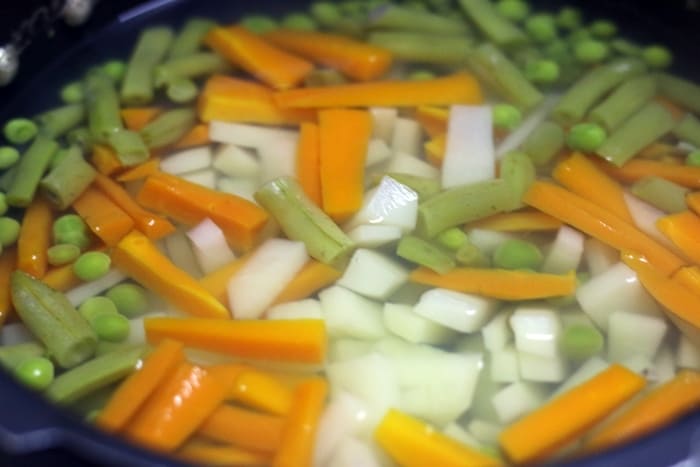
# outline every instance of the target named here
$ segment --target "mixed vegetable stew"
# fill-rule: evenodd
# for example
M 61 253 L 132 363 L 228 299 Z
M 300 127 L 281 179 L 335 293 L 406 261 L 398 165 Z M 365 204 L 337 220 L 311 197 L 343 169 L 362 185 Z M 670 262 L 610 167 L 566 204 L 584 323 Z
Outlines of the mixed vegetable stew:
M 128 57 L 112 57 L 83 71 L 82 78 L 56 89 L 62 105 L 5 122 L 0 158 L 0 365 L 21 383 L 98 427 L 136 444 L 198 465 L 285 466 L 465 466 L 516 465 L 583 457 L 660 430 L 700 405 L 700 86 L 669 72 L 674 57 L 664 45 L 627 40 L 610 20 L 584 18 L 576 8 L 539 12 L 523 0 L 433 0 L 396 2 L 347 0 L 339 3 L 319 2 L 281 17 L 252 14 L 227 25 L 214 18 L 187 18 L 177 25 L 154 25 L 141 30 Z

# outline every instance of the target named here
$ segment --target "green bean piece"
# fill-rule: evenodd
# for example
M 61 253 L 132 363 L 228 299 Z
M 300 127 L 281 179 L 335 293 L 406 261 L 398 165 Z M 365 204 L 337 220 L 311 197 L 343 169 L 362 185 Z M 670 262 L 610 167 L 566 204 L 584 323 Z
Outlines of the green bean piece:
M 672 64 L 673 58 L 671 53 L 668 48 L 660 45 L 651 45 L 643 49 L 641 55 L 642 57 L 650 68 L 659 69 L 667 68 Z
M 634 57 L 639 57 L 642 52 L 642 48 L 638 45 L 630 40 L 619 38 L 614 38 L 609 44 L 612 51 L 617 53 L 617 54 Z
M 273 18 L 266 15 L 248 15 L 241 19 L 239 24 L 255 34 L 262 34 L 273 31 L 278 28 L 278 22 Z
M 33 121 L 25 118 L 15 118 L 6 123 L 3 129 L 4 136 L 7 141 L 13 144 L 24 144 L 34 139 L 38 132 L 38 127 Z
M 525 47 L 523 46 L 509 52 L 509 56 L 513 62 L 515 64 L 520 68 L 525 68 L 531 63 L 543 59 L 543 52 L 540 48 L 532 46 L 533 47 Z
M 651 176 L 640 179 L 632 185 L 630 191 L 636 196 L 663 211 L 667 213 L 675 213 L 682 212 L 688 209 L 685 199 L 690 190 L 669 180 L 654 176 Z
M 310 256 L 324 263 L 334 265 L 341 265 L 347 260 L 355 247 L 354 243 L 336 224 L 333 220 L 329 217 L 307 197 L 296 180 L 289 177 L 280 177 L 263 185 L 254 195 L 257 202 L 267 210 L 276 220 L 287 237 L 291 239 L 304 242 Z
M 543 95 L 497 47 L 489 43 L 484 43 L 473 49 L 469 56 L 468 63 L 473 71 L 499 95 L 509 102 L 519 107 L 523 110 L 529 110 L 541 102 Z
M 590 120 L 601 125 L 610 131 L 616 128 L 624 121 L 636 112 L 656 94 L 656 81 L 654 77 L 650 75 L 639 75 L 628 80 L 615 89 L 608 97 L 590 111 L 589 116 Z
M 85 152 L 89 152 L 95 142 L 91 134 L 90 130 L 86 127 L 79 127 L 69 131 L 66 135 L 66 139 L 69 144 L 73 146 L 76 146 Z
M 113 80 L 106 74 L 98 70 L 91 70 L 86 76 L 84 81 L 86 97 L 86 103 L 88 122 L 88 126 L 94 141 L 105 141 L 108 136 L 124 128 L 120 112 L 120 107 L 119 98 Z
M 685 164 L 689 166 L 700 167 L 700 150 L 696 150 L 692 151 L 687 155 L 685 160 Z
M 64 157 L 41 181 L 39 185 L 41 191 L 58 209 L 63 210 L 69 207 L 83 192 L 93 181 L 97 175 L 97 171 L 83 158 L 82 154 L 75 152 L 71 152 Z
M 60 266 L 68 264 L 76 260 L 79 256 L 81 252 L 80 248 L 76 245 L 72 244 L 57 244 L 48 248 L 47 253 L 48 263 L 53 266 Z
M 166 85 L 179 78 L 196 78 L 227 70 L 229 67 L 228 63 L 219 55 L 211 52 L 199 52 L 183 57 L 172 59 L 157 66 L 154 71 L 154 78 L 156 87 L 161 87 Z
M 125 62 L 121 60 L 110 60 L 104 63 L 100 68 L 101 71 L 112 79 L 116 83 L 121 82 L 125 75 L 127 66 Z
M 8 205 L 18 207 L 27 207 L 33 199 L 41 179 L 49 165 L 55 152 L 58 150 L 58 144 L 52 139 L 39 135 L 32 143 L 22 156 L 16 166 L 17 168 L 6 194 Z
M 678 139 L 692 144 L 697 147 L 700 147 L 700 120 L 692 114 L 688 113 L 681 120 L 673 129 L 673 133 Z
M 42 357 L 29 357 L 14 368 L 13 374 L 18 381 L 29 388 L 37 391 L 41 391 L 47 388 L 54 380 L 54 365 L 49 359 Z
M 90 281 L 98 279 L 108 273 L 111 265 L 111 259 L 109 255 L 100 251 L 90 251 L 82 254 L 73 264 L 73 273 L 79 278 L 84 281 Z
M 575 58 L 580 62 L 587 65 L 595 64 L 603 62 L 608 58 L 610 51 L 609 46 L 603 41 L 592 39 L 585 39 L 575 43 L 573 49 Z
M 142 129 L 140 133 L 143 140 L 149 148 L 157 148 L 169 145 L 177 141 L 189 131 L 196 124 L 196 114 L 194 110 L 189 108 L 181 108 L 167 111 L 162 113 Z
M 507 185 L 511 193 L 512 201 L 509 210 L 514 210 L 524 206 L 522 199 L 525 193 L 536 178 L 536 170 L 534 164 L 525 152 L 514 151 L 505 155 L 501 161 L 500 166 L 500 174 L 501 178 Z
M 344 84 L 348 82 L 347 78 L 339 71 L 332 69 L 315 69 L 307 75 L 304 81 L 305 87 L 314 87 L 331 86 L 340 84 Z
M 458 250 L 464 243 L 468 241 L 468 236 L 461 228 L 454 227 L 441 232 L 435 239 L 438 243 L 438 244 L 450 250 Z
M 441 274 L 446 273 L 455 267 L 455 261 L 453 257 L 435 245 L 419 237 L 411 235 L 405 235 L 399 242 L 397 246 L 396 253 L 399 257 L 416 264 L 424 266 Z
M 84 94 L 82 82 L 77 81 L 66 84 L 61 90 L 60 95 L 61 99 L 64 103 L 69 104 L 77 104 L 82 102 L 84 98 Z
M 4 171 L 0 176 L 0 190 L 7 191 L 11 186 L 14 180 L 18 168 L 18 164 L 15 164 Z M 4 200 L 7 202 L 7 199 Z
M 397 60 L 415 63 L 441 65 L 458 65 L 466 63 L 473 44 L 473 40 L 464 35 L 450 35 L 444 36 L 426 33 L 399 31 L 374 31 L 369 34 L 367 41 L 372 44 L 389 50 Z
M 188 78 L 176 78 L 171 80 L 167 86 L 166 93 L 169 100 L 178 104 L 182 104 L 193 101 L 197 97 L 199 90 L 195 82 Z
M 559 346 L 564 356 L 572 360 L 578 361 L 582 361 L 599 353 L 603 350 L 604 344 L 604 339 L 602 334 L 593 325 L 580 323 L 575 323 L 565 328 L 560 338 Z
M 283 28 L 302 31 L 314 31 L 318 29 L 318 27 L 316 23 L 312 17 L 306 14 L 302 13 L 290 13 L 283 18 L 281 24 Z
M 700 113 L 700 85 L 694 83 L 690 81 L 665 73 L 659 73 L 657 76 L 657 82 L 659 93 L 673 102 L 695 113 Z
M 72 129 L 83 123 L 86 114 L 84 104 L 71 104 L 60 107 L 44 112 L 35 118 L 40 127 L 40 131 L 48 137 L 52 138 L 56 138 L 63 135 Z
M 30 330 L 45 346 L 49 355 L 61 368 L 71 368 L 90 358 L 94 354 L 97 338 L 87 322 L 70 303 L 65 295 L 52 289 L 40 281 L 17 269 L 11 275 L 11 293 L 13 303 L 18 314 L 24 323 Z
M 94 296 L 85 300 L 78 308 L 78 310 L 82 317 L 89 322 L 99 314 L 106 313 L 119 314 L 116 304 L 109 298 L 105 296 Z
M 84 220 L 79 216 L 75 214 L 66 214 L 57 218 L 54 222 L 52 228 L 53 239 L 55 244 L 62 244 L 64 243 L 76 245 L 83 251 L 90 245 L 90 239 L 88 235 L 88 228 Z
M 104 340 L 99 340 L 97 346 L 95 354 L 97 358 L 98 357 L 118 350 L 122 350 L 132 346 L 134 344 L 130 344 L 127 342 L 112 342 Z
M 564 94 L 552 112 L 555 121 L 565 126 L 571 126 L 580 121 L 592 106 L 607 93 L 622 82 L 646 71 L 643 62 L 634 58 L 619 58 L 605 65 L 595 68 L 587 73 Z
M 597 154 L 606 160 L 620 167 L 642 149 L 672 130 L 676 124 L 673 115 L 661 104 L 651 101 L 618 127 L 597 150 Z
M 11 371 L 19 364 L 28 358 L 45 356 L 46 352 L 45 348 L 40 344 L 33 341 L 12 345 L 4 345 L 0 346 L 0 365 L 6 370 Z
M 604 143 L 607 138 L 607 133 L 603 127 L 594 123 L 580 123 L 575 125 L 570 129 L 566 139 L 567 145 L 572 149 L 576 151 L 589 152 L 593 152 L 599 149 Z
M 108 135 L 106 141 L 110 147 L 114 150 L 123 166 L 131 166 L 139 164 L 146 161 L 150 157 L 150 153 L 141 134 L 134 131 L 122 129 Z
M 458 249 L 456 253 L 456 261 L 463 266 L 472 267 L 490 267 L 491 263 L 490 258 L 468 239 Z
M 608 20 L 596 20 L 591 23 L 589 27 L 590 32 L 593 36 L 605 39 L 609 39 L 617 34 L 617 26 L 612 21 Z
M 154 68 L 163 60 L 173 41 L 174 35 L 172 29 L 165 27 L 152 27 L 143 30 L 140 35 L 130 58 L 121 86 L 120 94 L 122 102 L 128 105 L 142 105 L 150 103 L 154 97 L 154 89 L 152 76 Z
M 546 166 L 563 147 L 565 142 L 565 133 L 561 126 L 551 121 L 545 121 L 536 127 L 528 136 L 521 146 L 521 150 L 528 155 L 536 167 Z
M 544 260 L 544 256 L 538 247 L 533 243 L 517 239 L 511 239 L 503 242 L 493 251 L 492 259 L 494 267 L 505 269 L 521 269 L 538 270 Z
M 118 311 L 125 316 L 131 318 L 139 316 L 145 313 L 149 307 L 149 302 L 147 293 L 145 289 L 139 285 L 132 283 L 121 283 L 111 288 L 106 292 L 105 296 L 111 300 L 115 305 Z
M 416 231 L 421 236 L 432 238 L 444 230 L 492 215 L 510 210 L 513 205 L 513 193 L 511 187 L 501 179 L 496 179 L 450 188 L 419 203 L 417 226 Z
M 0 149 L 0 170 L 4 170 L 9 168 L 15 165 L 18 161 L 20 157 L 20 153 L 15 147 L 11 146 L 2 146 Z
M 459 0 L 459 5 L 467 16 L 473 21 L 488 40 L 499 46 L 512 46 L 524 44 L 527 40 L 526 34 L 512 22 L 498 14 L 494 5 L 488 0 Z
M 563 7 L 558 13 L 556 17 L 556 23 L 560 28 L 565 29 L 574 30 L 579 28 L 582 22 L 582 16 L 580 10 L 572 7 Z
M 511 21 L 516 22 L 520 22 L 526 19 L 530 13 L 530 7 L 528 3 L 522 0 L 499 0 L 496 4 L 496 8 L 499 14 Z
M 80 146 L 76 145 L 71 145 L 66 148 L 61 148 L 55 152 L 49 165 L 49 170 L 53 170 L 67 157 L 73 154 L 84 158 L 84 153 Z
M 392 178 L 400 183 L 409 187 L 417 193 L 421 201 L 425 200 L 440 192 L 441 190 L 441 183 L 436 179 L 414 175 L 398 173 L 387 173 L 386 175 Z
M 168 52 L 167 58 L 170 60 L 185 57 L 195 53 L 199 51 L 204 37 L 212 28 L 216 26 L 216 22 L 210 19 L 202 18 L 190 18 L 183 26 L 173 41 Z
M 492 107 L 492 113 L 493 123 L 495 127 L 509 131 L 514 129 L 522 122 L 522 113 L 518 108 L 508 104 L 497 104 Z
M 390 3 L 386 3 L 369 12 L 368 26 L 372 29 L 401 30 L 421 33 L 451 35 L 463 35 L 468 33 L 468 28 L 465 22 L 458 19 L 444 16 L 428 12 L 423 12 L 414 10 Z
M 7 204 L 6 197 L 5 193 L 4 193 L 0 191 L 0 216 L 4 216 L 7 212 L 9 210 L 9 206 Z
M 18 238 L 21 225 L 19 221 L 11 217 L 0 217 L 0 246 L 7 247 L 15 244 Z
M 557 37 L 557 29 L 554 17 L 548 14 L 544 14 L 537 14 L 530 17 L 524 22 L 524 28 L 533 41 L 537 43 L 543 44 L 553 40 Z
M 58 376 L 44 393 L 47 398 L 56 403 L 64 405 L 69 404 L 91 393 L 123 379 L 134 371 L 140 360 L 146 353 L 146 346 L 139 345 L 121 348 L 88 361 Z
M 69 405 L 68 409 L 70 413 L 86 417 L 87 422 L 88 414 L 97 413 L 103 409 L 111 398 L 120 384 L 117 382 L 95 391 L 77 400 L 73 403 Z M 112 344 L 115 346 L 127 347 L 125 344 Z M 98 344 L 98 350 L 99 350 L 103 341 Z M 96 352 L 96 356 L 103 355 Z M 117 349 L 113 348 L 112 351 Z

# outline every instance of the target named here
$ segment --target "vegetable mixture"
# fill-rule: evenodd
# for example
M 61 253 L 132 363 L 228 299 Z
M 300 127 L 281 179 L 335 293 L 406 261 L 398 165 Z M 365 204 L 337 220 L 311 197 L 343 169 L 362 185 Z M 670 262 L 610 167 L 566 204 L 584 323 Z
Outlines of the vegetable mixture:
M 24 385 L 99 427 L 137 444 L 199 465 L 348 466 L 478 466 L 533 463 L 582 457 L 661 429 L 700 405 L 700 86 L 668 72 L 673 56 L 663 45 L 636 43 L 620 36 L 613 21 L 585 20 L 576 8 L 536 12 L 524 0 L 435 0 L 396 2 L 318 2 L 280 18 L 251 14 L 230 25 L 215 18 L 188 18 L 178 27 L 157 24 L 141 31 L 129 56 L 97 64 L 60 89 L 61 106 L 4 123 L 5 146 L 0 147 L 0 365 Z

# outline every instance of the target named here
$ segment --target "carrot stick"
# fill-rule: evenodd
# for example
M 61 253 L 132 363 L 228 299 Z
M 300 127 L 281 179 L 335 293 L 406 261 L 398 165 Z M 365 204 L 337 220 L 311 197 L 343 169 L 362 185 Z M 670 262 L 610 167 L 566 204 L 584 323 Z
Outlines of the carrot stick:
M 574 440 L 641 390 L 646 382 L 644 378 L 617 364 L 614 364 L 592 378 L 549 402 L 514 423 L 502 431 L 499 441 L 502 447 L 512 461 L 518 464 L 527 463 L 540 463 L 559 448 Z
M 113 174 L 124 167 L 122 164 L 114 150 L 109 147 L 104 145 L 97 144 L 93 146 L 91 158 L 92 165 L 95 167 L 98 172 L 108 176 Z
M 160 158 L 154 156 L 147 161 L 131 168 L 123 172 L 116 177 L 116 180 L 120 182 L 125 182 L 139 180 L 143 179 L 160 171 Z
M 99 189 L 117 205 L 132 218 L 137 228 L 149 238 L 155 240 L 166 236 L 175 231 L 175 226 L 163 217 L 154 214 L 144 209 L 138 204 L 133 199 L 122 186 L 108 177 L 98 173 L 94 181 L 95 186 Z
M 673 274 L 672 278 L 679 283 L 684 286 L 697 295 L 700 296 L 700 267 L 694 265 L 681 268 Z
M 152 449 L 163 451 L 172 451 L 182 444 L 219 405 L 224 399 L 227 390 L 215 377 L 204 368 L 182 361 L 174 371 L 170 372 L 157 391 L 153 392 L 125 429 L 124 434 L 130 439 Z
M 275 452 L 279 447 L 284 420 L 280 417 L 256 412 L 251 410 L 222 404 L 206 419 L 198 429 L 198 434 L 213 440 L 250 450 L 269 453 Z
M 700 406 L 700 373 L 689 370 L 681 370 L 673 378 L 644 396 L 585 442 L 583 448 L 585 452 L 602 451 L 614 445 L 619 445 L 660 429 Z
M 184 149 L 199 146 L 207 145 L 211 143 L 209 135 L 209 126 L 206 124 L 197 124 L 189 130 L 180 140 L 173 144 L 172 149 Z
M 415 81 L 381 81 L 323 87 L 297 89 L 275 93 L 275 100 L 283 108 L 363 107 L 378 106 L 412 107 L 426 105 L 480 104 L 483 100 L 480 85 L 473 76 L 464 72 L 459 72 L 448 76 L 429 80 Z
M 249 250 L 255 243 L 259 234 L 267 222 L 268 214 L 256 204 L 237 196 L 212 190 L 172 175 L 158 173 L 148 177 L 137 196 L 137 201 L 145 207 L 168 216 L 178 222 L 191 226 L 195 225 L 208 217 L 215 222 L 224 232 L 231 246 L 237 250 Z
M 596 162 L 604 171 L 617 180 L 627 183 L 631 183 L 646 177 L 653 176 L 660 177 L 692 189 L 700 189 L 700 168 L 677 163 L 666 162 L 636 158 L 634 158 L 621 167 L 616 167 L 611 164 L 604 161 Z
M 596 165 L 581 153 L 575 152 L 567 158 L 558 163 L 554 169 L 552 175 L 554 179 L 574 193 L 600 206 L 604 206 L 610 211 L 624 221 L 633 224 L 634 222 L 626 203 L 622 187 Z
M 501 461 L 480 452 L 443 434 L 438 430 L 419 420 L 394 409 L 390 409 L 381 420 L 374 434 L 377 443 L 400 465 L 404 467 L 420 467 L 432 465 L 443 467 L 485 467 L 502 465 Z
M 264 467 L 269 465 L 271 461 L 271 455 L 264 453 L 259 453 L 228 445 L 215 444 L 198 440 L 189 440 L 177 451 L 177 456 L 182 459 L 195 465 L 203 465 L 210 466 Z
M 58 291 L 64 292 L 84 282 L 74 274 L 72 263 L 49 269 L 46 274 L 41 280 L 47 285 Z M 104 245 L 99 247 L 91 249 L 91 251 L 105 251 Z
M 341 277 L 342 272 L 324 263 L 314 260 L 310 260 L 304 267 L 287 285 L 283 290 L 275 299 L 274 304 L 298 300 L 309 297 L 317 291 L 331 284 Z
M 72 205 L 75 210 L 84 220 L 93 232 L 108 246 L 113 246 L 121 240 L 125 235 L 131 231 L 134 226 L 134 222 L 128 214 L 101 191 L 94 187 L 88 187 Z
M 26 210 L 21 225 L 17 242 L 17 268 L 39 279 L 43 278 L 48 269 L 48 259 L 47 250 L 51 245 L 51 234 L 53 218 L 53 212 L 50 202 L 42 196 L 36 196 Z
M 429 106 L 421 106 L 416 109 L 414 117 L 417 122 L 421 124 L 422 127 L 429 137 L 434 138 L 447 132 L 449 115 L 449 109 L 441 107 Z
M 387 50 L 383 48 L 336 34 L 285 29 L 276 29 L 264 35 L 266 40 L 284 49 L 320 64 L 337 70 L 357 81 L 366 81 L 378 79 L 387 72 L 392 62 L 392 54 Z
M 234 356 L 244 358 L 317 364 L 324 361 L 326 350 L 326 333 L 323 321 L 315 319 L 282 321 L 252 320 L 221 320 L 190 318 L 153 317 L 144 319 L 144 328 L 149 342 L 156 343 L 165 338 L 180 340 L 187 346 Z
M 509 213 L 497 214 L 468 224 L 466 228 L 476 228 L 506 232 L 550 231 L 559 229 L 563 224 L 560 220 L 539 211 L 527 209 Z
M 231 391 L 230 396 L 233 400 L 256 409 L 276 415 L 286 415 L 289 411 L 292 405 L 293 396 L 292 391 L 273 376 L 267 373 L 251 369 L 241 372 L 236 379 Z
M 427 160 L 436 167 L 441 167 L 444 159 L 446 148 L 446 141 L 447 135 L 444 133 L 436 136 L 424 143 L 424 148 Z
M 228 301 L 228 294 L 227 289 L 228 283 L 233 276 L 242 268 L 249 256 L 247 255 L 236 258 L 236 259 L 216 270 L 211 272 L 199 280 L 200 285 L 210 293 L 222 303 L 227 305 Z
M 163 340 L 158 346 L 145 360 L 141 368 L 129 376 L 116 390 L 98 416 L 95 422 L 98 426 L 108 432 L 113 433 L 120 431 L 137 412 L 151 394 L 156 391 L 169 374 L 185 360 L 184 348 L 181 343 L 171 340 Z
M 576 287 L 576 278 L 573 272 L 563 275 L 547 274 L 521 270 L 492 269 L 476 268 L 456 268 L 444 274 L 440 274 L 428 268 L 420 267 L 412 271 L 409 276 L 409 280 L 416 283 L 443 288 L 465 293 L 473 293 L 489 297 L 505 300 L 521 300 L 572 295 Z
M 649 159 L 660 159 L 667 156 L 678 156 L 682 154 L 682 152 L 677 146 L 670 144 L 656 141 L 656 142 L 652 143 L 640 151 L 637 155 L 639 157 Z
M 302 123 L 300 133 L 296 157 L 296 170 L 297 178 L 303 190 L 310 199 L 318 206 L 322 205 L 320 165 L 319 126 L 313 123 Z
M 700 190 L 695 192 L 689 193 L 686 196 L 686 203 L 691 210 L 696 213 L 700 215 Z
M 694 212 L 686 211 L 677 213 L 668 215 L 661 218 L 655 223 L 657 227 L 683 254 L 696 263 L 700 263 L 700 245 L 697 244 L 700 237 L 700 219 Z
M 324 406 L 328 390 L 328 383 L 322 378 L 312 378 L 298 386 L 295 392 L 293 404 L 284 425 L 279 449 L 275 455 L 272 463 L 272 467 L 304 467 L 312 465 L 313 447 L 319 420 Z
M 372 132 L 372 118 L 368 112 L 359 110 L 339 109 L 332 109 L 319 112 L 319 152 L 322 207 L 325 212 L 336 221 L 346 219 L 361 207 L 364 189 L 364 169 L 368 143 Z
M 11 296 L 10 281 L 11 273 L 16 269 L 17 261 L 17 253 L 16 248 L 6 248 L 0 255 L 0 326 L 5 322 L 12 311 L 13 307 Z
M 238 122 L 275 125 L 290 125 L 302 122 L 311 122 L 316 120 L 316 112 L 312 110 L 282 109 L 275 102 L 273 97 L 274 91 L 266 86 L 252 81 L 239 79 L 222 75 L 214 75 L 207 80 L 198 102 L 198 111 L 200 119 L 205 122 L 214 120 L 232 122 Z
M 684 265 L 685 261 L 669 251 L 635 227 L 625 222 L 609 211 L 565 189 L 548 182 L 535 181 L 524 195 L 523 201 L 527 204 L 538 209 L 619 250 L 629 249 L 641 252 L 664 274 L 669 275 L 679 268 Z
M 304 79 L 314 68 L 313 64 L 295 55 L 289 53 L 271 44 L 260 37 L 239 26 L 227 27 L 229 28 L 217 27 L 212 29 L 204 38 L 204 43 L 221 55 L 233 64 L 238 66 L 272 87 L 278 89 L 290 89 L 301 83 Z
M 189 314 L 211 318 L 220 318 L 225 319 L 231 317 L 228 309 L 202 287 L 199 282 L 177 267 L 164 255 L 160 251 L 153 242 L 141 233 L 135 230 L 124 237 L 112 250 L 112 261 L 117 268 L 147 288 L 151 289 L 175 307 Z
M 164 110 L 159 107 L 132 107 L 130 108 L 124 108 L 120 110 L 121 117 L 127 129 L 134 131 L 139 131 L 142 129 Z

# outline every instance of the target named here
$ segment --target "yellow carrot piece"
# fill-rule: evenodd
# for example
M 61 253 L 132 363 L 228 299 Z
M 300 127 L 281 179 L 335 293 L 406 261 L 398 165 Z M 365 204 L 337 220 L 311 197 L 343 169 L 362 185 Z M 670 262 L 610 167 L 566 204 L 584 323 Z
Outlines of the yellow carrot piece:
M 606 208 L 626 222 L 633 224 L 634 222 L 624 198 L 624 192 L 621 186 L 584 155 L 575 151 L 568 157 L 557 164 L 552 173 L 553 178 L 572 192 L 590 201 Z
M 681 268 L 672 275 L 673 279 L 696 294 L 700 296 L 700 266 L 686 266 Z
M 284 29 L 276 29 L 264 35 L 265 39 L 284 49 L 320 64 L 337 70 L 355 80 L 366 81 L 378 79 L 386 73 L 392 64 L 392 54 L 386 49 L 341 35 L 321 32 Z
M 686 165 L 678 162 L 671 162 L 634 158 L 621 167 L 617 167 L 612 164 L 602 161 L 595 161 L 604 171 L 616 179 L 626 183 L 632 183 L 646 177 L 655 176 L 663 178 L 691 189 L 700 189 L 700 168 Z
M 120 114 L 126 128 L 133 131 L 140 131 L 157 116 L 164 110 L 159 107 L 131 107 L 121 109 Z
M 6 248 L 0 255 L 0 326 L 5 322 L 12 311 L 13 307 L 11 296 L 10 279 L 12 272 L 16 269 L 17 261 L 17 255 L 16 248 Z
M 656 223 L 658 230 L 662 232 L 683 254 L 696 263 L 700 263 L 700 245 L 697 243 L 700 238 L 700 219 L 694 212 L 688 211 L 684 211 L 665 216 L 659 219 Z
M 507 213 L 497 214 L 468 224 L 466 228 L 477 228 L 505 232 L 553 231 L 558 229 L 563 225 L 562 221 L 544 213 L 539 211 L 528 209 Z
M 297 178 L 304 192 L 316 205 L 321 206 L 322 202 L 320 160 L 319 127 L 313 123 L 303 123 L 301 126 L 299 139 L 296 156 L 296 170 Z
M 245 80 L 222 75 L 214 75 L 208 79 L 198 100 L 198 113 L 201 120 L 207 122 L 214 120 L 232 122 L 239 122 L 272 125 L 291 125 L 303 122 L 312 122 L 316 120 L 316 112 L 312 110 L 282 109 L 275 102 L 273 97 L 274 92 L 271 88 L 253 81 Z
M 249 369 L 241 372 L 236 379 L 229 396 L 233 400 L 256 409 L 277 415 L 286 415 L 289 411 L 292 405 L 293 394 L 290 389 L 273 376 L 265 372 Z
M 64 292 L 80 284 L 82 280 L 76 276 L 73 270 L 72 264 L 73 263 L 49 269 L 45 275 L 41 280 L 47 285 L 56 290 Z
M 563 275 L 549 274 L 520 270 L 473 268 L 455 268 L 444 274 L 440 274 L 428 268 L 420 267 L 412 271 L 409 276 L 410 281 L 421 284 L 448 289 L 464 293 L 471 293 L 504 300 L 523 300 L 572 295 L 576 288 L 576 277 L 573 272 Z
M 412 107 L 426 105 L 480 104 L 484 101 L 479 83 L 471 74 L 460 72 L 448 76 L 428 80 L 410 81 L 381 81 L 289 90 L 276 93 L 275 98 L 276 103 L 284 108 L 364 107 L 378 106 Z
M 219 405 L 224 399 L 227 389 L 204 368 L 182 361 L 174 371 L 170 372 L 157 391 L 153 392 L 126 427 L 124 433 L 126 437 L 146 447 L 161 451 L 175 451 Z
M 446 134 L 448 126 L 449 112 L 449 108 L 430 106 L 421 106 L 416 109 L 414 117 L 428 135 L 429 137 L 434 138 L 440 135 Z
M 319 420 L 325 404 L 328 388 L 326 380 L 317 377 L 310 379 L 299 386 L 294 393 L 294 399 L 292 407 L 286 418 L 282 433 L 279 449 L 273 459 L 272 467 L 308 467 L 312 466 L 313 447 Z
M 47 250 L 52 244 L 51 238 L 52 224 L 54 215 L 50 202 L 42 196 L 36 196 L 27 208 L 22 221 L 17 242 L 17 268 L 39 279 L 43 278 L 48 269 L 48 257 Z
M 443 133 L 436 136 L 424 143 L 424 148 L 427 160 L 436 167 L 441 167 L 444 159 L 446 148 L 446 133 Z
M 646 256 L 664 274 L 669 275 L 685 264 L 684 260 L 668 250 L 647 235 L 604 208 L 577 195 L 565 189 L 548 182 L 536 181 L 531 186 L 522 199 L 525 203 L 542 211 L 621 251 L 627 249 L 638 251 Z
M 112 250 L 112 259 L 115 266 L 123 272 L 147 288 L 152 290 L 171 304 L 186 313 L 197 316 L 225 319 L 230 317 L 229 310 L 199 284 L 199 282 L 173 264 L 156 246 L 153 242 L 140 232 L 134 230 L 123 238 Z
M 642 389 L 647 382 L 644 378 L 616 363 L 585 382 L 547 403 L 504 429 L 499 438 L 501 446 L 511 460 L 518 464 L 530 464 L 543 462 L 558 449 L 582 435 L 590 428 L 628 400 Z
M 331 284 L 341 277 L 342 272 L 324 263 L 314 260 L 310 260 L 302 269 L 287 285 L 275 299 L 274 304 L 282 303 L 307 298 L 319 290 Z
M 209 136 L 209 126 L 206 124 L 200 123 L 191 128 L 185 135 L 172 145 L 171 149 L 184 149 L 199 146 L 207 145 L 211 143 L 211 140 Z
M 281 434 L 284 421 L 282 417 L 260 413 L 248 409 L 222 404 L 200 425 L 197 431 L 199 435 L 212 440 L 259 452 L 271 453 L 276 451 L 280 444 Z
M 171 340 L 163 340 L 144 361 L 140 369 L 131 374 L 116 390 L 98 416 L 95 422 L 99 427 L 108 432 L 113 433 L 117 432 L 124 428 L 130 420 L 142 406 L 150 395 L 154 393 L 171 372 L 185 360 L 184 348 L 181 343 Z
M 92 164 L 98 172 L 108 176 L 113 174 L 123 168 L 122 164 L 114 150 L 107 146 L 99 144 L 95 144 L 92 149 L 91 160 Z
M 132 230 L 134 226 L 134 222 L 128 214 L 100 190 L 94 187 L 88 187 L 72 205 L 75 210 L 83 219 L 95 235 L 101 239 L 108 246 L 113 246 Z
M 275 89 L 290 89 L 301 83 L 304 79 L 314 68 L 313 64 L 295 55 L 289 53 L 275 46 L 240 26 L 214 28 L 204 37 L 204 43 L 224 57 L 233 64 L 238 66 Z
M 156 157 L 152 157 L 147 161 L 131 168 L 118 175 L 115 179 L 120 182 L 125 182 L 139 180 L 143 179 L 160 171 L 160 158 Z
M 226 265 L 223 266 L 216 270 L 211 272 L 199 280 L 200 285 L 210 293 L 222 303 L 227 305 L 228 301 L 228 296 L 227 287 L 230 280 L 243 266 L 250 255 L 245 255 L 235 259 Z
M 271 461 L 271 455 L 252 451 L 232 446 L 211 443 L 198 440 L 192 440 L 186 442 L 177 452 L 177 456 L 182 459 L 195 465 L 238 467 L 264 467 L 269 465 Z
M 693 192 L 686 195 L 686 203 L 689 208 L 694 212 L 700 216 L 700 191 L 696 191 L 698 192 Z
M 165 338 L 170 338 L 181 341 L 187 346 L 247 359 L 317 364 L 323 362 L 326 354 L 326 333 L 323 321 L 317 319 L 295 320 L 220 320 L 193 318 L 152 317 L 144 319 L 144 328 L 149 342 L 156 343 Z
M 364 171 L 367 148 L 372 130 L 372 118 L 368 111 L 344 109 L 332 109 L 319 112 L 319 152 L 322 207 L 325 212 L 337 222 L 346 219 L 361 207 L 364 189 Z
M 391 408 L 384 416 L 375 431 L 374 436 L 377 442 L 391 457 L 394 461 L 403 467 L 422 467 L 431 465 L 443 467 L 486 467 L 503 465 L 501 461 L 480 452 L 443 434 L 437 429 L 415 418 Z
M 689 370 L 682 370 L 672 379 L 645 395 L 590 438 L 585 443 L 582 449 L 586 452 L 600 452 L 612 446 L 617 445 L 633 440 L 664 427 L 700 406 L 700 373 Z

